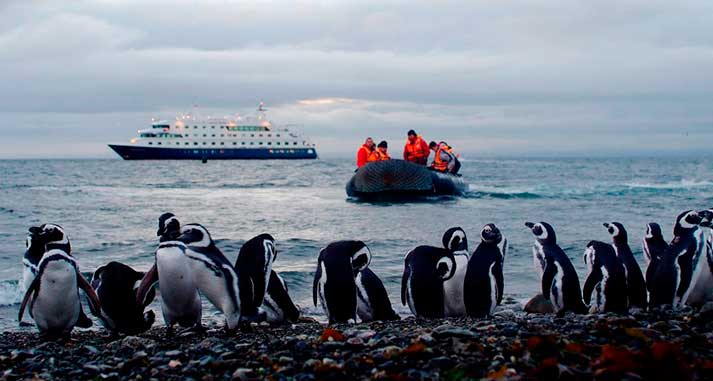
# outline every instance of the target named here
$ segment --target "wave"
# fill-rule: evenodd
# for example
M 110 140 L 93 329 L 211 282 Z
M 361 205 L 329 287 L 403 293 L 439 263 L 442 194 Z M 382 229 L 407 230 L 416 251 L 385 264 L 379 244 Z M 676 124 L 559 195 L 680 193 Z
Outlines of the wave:
M 486 186 L 474 184 L 470 184 L 466 197 L 473 198 L 479 198 L 486 197 L 506 199 L 517 198 L 530 199 L 541 198 L 545 196 L 538 193 L 534 188 L 512 187 L 498 187 Z
M 637 182 L 632 182 L 624 184 L 626 187 L 636 189 L 670 190 L 687 189 L 702 188 L 709 187 L 713 187 L 713 182 L 709 181 L 700 181 L 683 179 L 683 180 L 672 182 L 659 183 Z
M 19 304 L 21 300 L 22 296 L 20 293 L 19 284 L 18 280 L 4 280 L 0 282 L 0 306 L 9 306 Z

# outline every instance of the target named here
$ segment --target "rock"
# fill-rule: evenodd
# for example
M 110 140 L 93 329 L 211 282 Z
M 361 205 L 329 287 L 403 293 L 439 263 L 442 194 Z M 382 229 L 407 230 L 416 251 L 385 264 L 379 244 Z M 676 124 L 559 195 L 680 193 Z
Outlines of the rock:
M 233 372 L 232 377 L 235 380 L 247 380 L 255 377 L 253 370 L 248 368 L 238 368 Z
M 113 349 L 122 349 L 122 348 L 135 350 L 140 349 L 146 349 L 154 347 L 157 343 L 153 340 L 145 338 L 133 336 L 128 336 L 120 340 L 114 341 L 108 345 Z
M 453 337 L 464 339 L 477 339 L 478 335 L 472 331 L 465 329 L 451 326 L 443 325 L 434 329 L 432 335 L 437 339 L 442 339 L 446 338 Z
M 550 300 L 546 300 L 542 294 L 538 294 L 528 301 L 524 307 L 524 311 L 530 313 L 547 314 L 551 314 L 556 313 L 556 309 Z
M 170 360 L 168 364 L 169 368 L 174 369 L 182 366 L 182 363 L 178 360 Z
M 165 352 L 164 355 L 168 357 L 176 357 L 180 356 L 183 352 L 179 350 L 170 350 L 172 351 Z

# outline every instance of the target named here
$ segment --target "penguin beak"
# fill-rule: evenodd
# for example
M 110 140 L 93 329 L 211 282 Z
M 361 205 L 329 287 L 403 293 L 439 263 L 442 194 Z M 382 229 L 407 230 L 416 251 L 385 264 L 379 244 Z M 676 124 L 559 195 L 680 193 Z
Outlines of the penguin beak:
M 609 223 L 603 223 L 603 226 L 608 229 L 610 225 Z
M 531 229 L 533 228 L 535 224 L 531 222 L 525 222 L 525 226 Z
M 28 231 L 31 235 L 39 235 L 42 231 L 40 227 L 37 227 L 33 226 L 29 228 Z

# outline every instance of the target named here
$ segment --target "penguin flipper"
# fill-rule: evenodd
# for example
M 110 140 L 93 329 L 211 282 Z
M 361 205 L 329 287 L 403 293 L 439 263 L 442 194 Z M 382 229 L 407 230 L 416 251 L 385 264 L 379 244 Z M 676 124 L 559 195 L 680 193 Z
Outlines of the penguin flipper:
M 405 266 L 401 284 L 401 301 L 403 306 L 407 306 L 407 282 L 411 275 L 411 271 L 410 267 L 407 263 Z
M 600 267 L 594 267 L 586 279 L 584 284 L 583 291 L 583 302 L 586 304 L 590 304 L 591 300 L 591 295 L 594 289 L 598 283 L 600 283 L 603 278 L 603 274 Z
M 90 310 L 94 315 L 100 317 L 101 305 L 99 299 L 94 290 L 87 280 L 83 277 L 79 271 L 76 271 L 77 281 L 78 287 L 84 291 L 88 298 Z
M 27 289 L 24 296 L 19 310 L 18 319 L 19 322 L 22 322 L 22 316 L 23 318 L 25 308 L 32 295 L 38 291 L 40 282 L 40 277 L 38 276 L 33 279 L 33 280 Z
M 156 264 L 154 263 L 152 267 L 147 271 L 142 279 L 136 292 L 136 303 L 142 306 L 147 306 L 150 302 L 147 297 L 148 294 L 158 282 L 158 273 Z
M 548 261 L 546 265 L 543 273 L 541 287 L 542 285 L 542 295 L 546 300 L 550 300 L 551 296 L 551 290 L 557 270 L 556 266 Z
M 496 266 L 493 266 L 492 271 L 495 278 L 496 286 L 497 287 L 496 294 L 496 305 L 501 305 L 503 297 L 504 289 L 504 280 L 503 273 L 502 262 L 498 262 Z
M 313 302 L 315 307 L 317 307 L 318 301 L 318 292 L 319 282 L 322 276 L 321 265 L 321 259 L 319 259 L 318 262 L 313 284 Z M 320 255 L 321 257 L 321 252 Z

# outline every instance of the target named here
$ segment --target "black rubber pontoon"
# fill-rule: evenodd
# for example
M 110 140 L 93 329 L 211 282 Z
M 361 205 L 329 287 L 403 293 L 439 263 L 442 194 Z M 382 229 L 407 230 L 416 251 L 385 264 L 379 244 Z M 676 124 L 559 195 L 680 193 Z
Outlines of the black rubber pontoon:
M 461 195 L 466 192 L 467 186 L 461 177 L 454 175 L 430 170 L 424 166 L 400 160 L 389 160 L 370 163 L 358 169 L 346 186 L 347 196 L 367 199 L 390 198 L 410 198 L 428 196 L 453 195 Z

